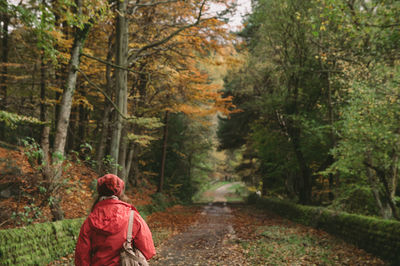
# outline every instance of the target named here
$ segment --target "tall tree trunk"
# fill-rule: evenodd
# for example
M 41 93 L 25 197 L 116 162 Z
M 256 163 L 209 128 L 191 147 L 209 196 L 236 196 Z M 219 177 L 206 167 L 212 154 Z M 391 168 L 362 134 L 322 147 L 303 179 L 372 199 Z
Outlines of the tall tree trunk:
M 163 191 L 164 182 L 165 174 L 165 170 L 166 156 L 167 150 L 168 130 L 168 121 L 169 111 L 166 111 L 164 120 L 163 137 L 162 156 L 161 161 L 160 180 L 158 190 L 158 192 L 162 193 Z
M 2 108 L 6 109 L 7 103 L 7 81 L 8 69 L 6 63 L 8 63 L 8 54 L 9 50 L 8 43 L 8 28 L 10 19 L 8 14 L 5 12 L 3 13 L 2 14 L 2 20 L 3 24 L 2 29 L 2 52 L 1 56 L 2 68 L 1 72 L 0 89 L 2 95 L 0 95 Z M 7 2 L 6 0 L 4 4 L 5 6 L 5 10 L 9 9 L 8 8 L 7 6 Z
M 128 180 L 130 176 L 131 168 L 134 158 L 135 151 L 135 147 L 134 143 L 131 143 L 129 146 L 129 153 L 127 157 L 126 164 L 125 173 L 126 173 L 124 178 L 126 179 L 124 180 Z M 126 183 L 128 183 L 127 181 Z
M 311 172 L 304 157 L 303 153 L 300 148 L 300 141 L 299 137 L 300 133 L 300 129 L 296 128 L 291 128 L 293 129 L 289 130 L 292 141 L 293 148 L 301 171 L 301 177 L 299 190 L 299 202 L 302 204 L 311 204 L 312 189 Z
M 393 152 L 392 161 L 392 165 L 391 174 L 389 178 L 389 182 L 388 186 L 389 190 L 390 205 L 392 209 L 393 215 L 397 220 L 400 220 L 399 210 L 398 209 L 395 202 L 395 198 L 398 180 L 398 167 L 399 155 L 398 153 L 395 149 Z
M 104 115 L 101 124 L 101 135 L 99 140 L 96 154 L 97 170 L 98 173 L 101 174 L 103 169 L 103 159 L 105 155 L 105 151 L 107 143 L 107 139 L 109 134 L 109 118 L 111 110 L 111 106 L 107 104 L 106 105 L 104 111 Z
M 89 118 L 87 109 L 82 105 L 80 105 L 79 108 L 79 127 L 78 131 L 79 131 L 78 135 L 79 137 L 79 145 L 86 143 L 87 132 L 88 122 Z M 82 92 L 82 96 L 86 96 L 86 92 Z M 78 148 L 78 147 L 79 146 L 75 147 Z
M 67 151 L 72 150 L 76 150 L 76 138 L 77 140 L 76 133 L 76 129 L 77 125 L 79 122 L 79 113 L 77 110 L 79 109 L 76 107 L 71 107 L 70 121 L 69 123 L 65 150 Z
M 368 167 L 365 169 L 367 170 L 367 174 L 368 180 L 370 184 L 371 189 L 379 209 L 381 217 L 388 219 L 392 217 L 392 212 L 390 206 L 386 203 L 381 201 L 378 185 L 378 183 L 375 176 L 374 175 L 372 170 Z M 366 159 L 371 163 L 371 160 L 369 154 Z
M 127 1 L 118 1 L 117 12 L 116 39 L 116 64 L 120 66 L 127 67 L 128 47 L 128 20 L 126 16 L 127 6 Z M 127 102 L 127 71 L 119 68 L 115 68 L 116 88 L 116 104 L 120 112 L 125 113 Z M 121 139 L 121 135 L 123 124 L 123 117 L 116 111 L 114 121 L 117 123 L 112 134 L 110 153 L 115 163 L 119 163 L 119 152 Z M 118 174 L 118 168 L 114 166 L 113 173 Z
M 128 171 L 129 176 L 129 180 L 132 185 L 135 186 L 139 184 L 140 175 L 139 166 L 139 156 L 141 151 L 141 147 L 138 144 L 132 143 L 132 149 L 131 147 L 132 155 L 132 160 L 130 165 L 129 166 L 129 173 Z
M 42 50 L 40 61 L 40 100 L 41 98 L 40 107 L 40 120 L 44 122 L 45 122 L 47 117 L 46 116 L 46 91 L 46 66 L 44 62 L 43 53 L 43 51 Z
M 104 115 L 101 124 L 101 135 L 96 153 L 97 171 L 99 174 L 102 173 L 103 165 L 103 160 L 107 143 L 107 140 L 109 135 L 109 131 L 110 115 L 112 108 L 112 104 L 105 99 L 104 106 Z M 109 96 L 112 97 L 112 86 L 111 67 L 108 63 L 106 66 L 105 79 L 106 77 L 106 91 Z M 114 54 L 113 48 L 114 50 L 113 43 L 113 34 L 110 34 L 108 41 L 108 46 L 107 61 L 112 63 L 112 59 Z
M 391 186 L 390 182 L 393 175 L 393 169 L 390 170 L 392 171 L 386 171 L 382 169 L 371 164 L 371 161 L 367 158 L 364 162 L 365 165 L 375 171 L 377 176 L 378 177 L 380 182 L 383 186 L 383 191 L 384 198 L 386 202 L 390 207 L 392 213 L 392 217 L 396 219 L 396 220 L 400 220 L 400 219 L 397 207 L 393 197 L 391 196 L 393 195 Z M 394 157 L 393 164 L 397 169 L 397 158 L 395 158 Z M 397 170 L 395 170 L 396 174 L 397 176 Z
M 126 170 L 126 161 L 128 149 L 129 141 L 124 137 L 126 134 L 126 127 L 123 127 L 121 132 L 121 136 L 119 154 L 119 163 L 118 161 L 119 167 L 119 177 L 125 181 L 127 180 L 125 178 L 127 173 Z
M 331 74 L 331 73 L 329 69 L 327 71 L 327 80 L 328 104 L 328 108 L 329 124 L 331 128 L 330 131 L 330 136 L 332 144 L 332 148 L 337 146 L 337 140 L 334 127 L 334 112 L 332 98 Z M 333 200 L 335 196 L 334 190 L 338 187 L 339 183 L 339 176 L 336 172 L 335 174 L 329 174 L 329 190 L 330 188 L 329 196 L 329 200 Z M 335 67 L 336 64 L 334 62 L 333 66 Z M 332 164 L 333 162 L 333 158 L 332 158 L 331 162 Z M 327 155 L 331 157 L 333 156 L 329 155 Z M 323 65 L 322 63 L 321 61 L 321 65 Z
M 74 35 L 74 42 L 71 51 L 67 75 L 66 84 L 63 93 L 58 120 L 54 144 L 53 147 L 53 153 L 56 154 L 54 164 L 52 185 L 51 190 L 58 190 L 61 176 L 62 164 L 63 160 L 58 159 L 64 155 L 64 151 L 66 140 L 70 116 L 73 97 L 75 91 L 80 59 L 80 53 L 82 49 L 88 33 L 91 27 L 90 22 L 81 28 L 76 28 L 76 31 Z M 53 216 L 53 220 L 61 220 L 64 216 L 61 207 L 61 197 L 56 193 L 52 200 L 50 203 L 51 212 Z M 82 3 L 81 0 L 77 0 L 77 6 L 78 14 L 81 14 Z
M 71 51 L 71 55 L 68 68 L 68 74 L 65 87 L 62 98 L 56 133 L 54 145 L 54 152 L 64 153 L 64 150 L 67 132 L 71 110 L 73 95 L 75 91 L 77 78 L 77 69 L 79 69 L 80 57 L 80 52 L 82 48 L 90 28 L 90 24 L 85 24 L 84 29 L 78 29 L 75 35 L 74 44 Z
M 43 127 L 42 131 L 41 142 L 41 146 L 43 153 L 43 157 L 42 159 L 44 163 L 44 167 L 42 169 L 42 173 L 45 180 L 47 181 L 51 180 L 50 176 L 51 174 L 49 162 L 50 162 L 49 156 L 50 150 L 49 136 L 50 134 L 50 125 L 48 119 L 46 101 L 46 67 L 44 61 L 44 51 L 42 51 L 40 61 L 41 59 L 40 76 L 40 96 L 41 100 L 40 107 L 40 120 L 43 122 L 47 122 Z M 49 185 L 47 183 L 47 188 Z

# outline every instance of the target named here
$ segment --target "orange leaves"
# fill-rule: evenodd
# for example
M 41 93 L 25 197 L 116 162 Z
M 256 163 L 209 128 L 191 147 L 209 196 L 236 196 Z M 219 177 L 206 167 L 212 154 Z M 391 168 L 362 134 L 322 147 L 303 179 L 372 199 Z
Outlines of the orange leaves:
M 58 30 L 54 30 L 49 32 L 49 34 L 55 39 L 59 46 L 65 49 L 65 50 L 69 50 L 72 46 L 73 42 L 72 38 L 70 38 L 68 39 L 65 35 L 65 34 Z
M 176 205 L 170 208 L 169 208 L 163 212 L 159 212 L 151 214 L 147 219 L 149 227 L 153 230 L 153 229 L 164 228 L 169 228 L 173 230 L 171 231 L 176 231 L 180 232 L 184 230 L 198 219 L 198 215 L 200 214 L 201 209 L 198 207 L 189 206 L 191 207 L 185 207 L 180 205 Z

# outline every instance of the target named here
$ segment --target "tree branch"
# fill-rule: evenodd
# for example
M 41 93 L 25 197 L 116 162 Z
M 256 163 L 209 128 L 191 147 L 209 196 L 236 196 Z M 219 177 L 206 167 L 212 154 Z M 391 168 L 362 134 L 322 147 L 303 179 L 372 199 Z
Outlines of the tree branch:
M 79 69 L 77 69 L 78 72 L 82 74 L 82 75 L 91 86 L 92 86 L 104 95 L 107 100 L 111 103 L 120 116 L 124 119 L 128 120 L 133 118 L 126 117 L 119 109 L 117 105 L 114 102 L 98 85 L 91 81 L 85 73 Z
M 161 4 L 175 3 L 176 2 L 183 1 L 181 0 L 168 0 L 166 1 L 153 2 L 153 1 L 147 3 L 139 4 L 135 4 L 132 6 L 139 7 L 144 7 L 155 6 Z
M 199 13 L 195 22 L 191 24 L 186 25 L 179 28 L 163 39 L 144 46 L 135 52 L 133 55 L 129 56 L 128 61 L 130 62 L 137 58 L 141 52 L 145 51 L 146 50 L 163 44 L 167 42 L 173 38 L 175 36 L 186 29 L 190 28 L 197 25 L 204 20 L 201 20 L 203 9 L 207 0 L 203 0 L 203 1 L 200 7 Z
M 81 54 L 81 55 L 97 61 L 104 64 L 109 65 L 113 67 L 125 70 L 129 72 L 131 72 L 137 74 L 144 74 L 146 75 L 150 73 L 137 71 L 121 66 L 115 64 L 102 59 L 88 54 L 82 53 Z

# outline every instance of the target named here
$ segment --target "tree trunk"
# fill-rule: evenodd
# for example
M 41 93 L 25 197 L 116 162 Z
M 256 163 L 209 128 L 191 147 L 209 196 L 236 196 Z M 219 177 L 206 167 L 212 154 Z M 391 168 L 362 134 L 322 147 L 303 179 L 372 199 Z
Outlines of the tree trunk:
M 75 142 L 74 150 L 78 150 L 80 149 L 80 145 L 87 143 L 88 128 L 89 118 L 89 114 L 86 108 L 82 105 L 80 105 L 78 109 L 79 110 L 79 114 L 77 114 L 77 118 L 79 118 L 78 129 L 78 135 L 76 135 Z M 85 97 L 87 93 L 83 92 L 82 91 L 82 96 Z M 75 134 L 76 131 L 74 131 L 74 135 Z
M 120 168 L 119 171 L 119 177 L 125 181 L 127 180 L 125 178 L 127 174 L 126 169 L 126 161 L 128 149 L 129 142 L 124 136 L 126 135 L 126 131 L 127 131 L 125 127 L 123 127 L 121 133 L 120 147 L 119 156 L 119 161 L 118 163 Z
M 397 186 L 398 178 L 398 166 L 399 156 L 395 149 L 393 152 L 392 165 L 392 169 L 391 174 L 389 178 L 389 185 L 388 183 L 389 195 L 390 201 L 389 203 L 392 209 L 393 215 L 397 220 L 400 220 L 400 217 L 398 209 L 395 202 L 395 198 Z
M 127 67 L 128 47 L 128 21 L 126 17 L 127 5 L 127 1 L 118 1 L 117 12 L 116 39 L 116 64 L 120 66 Z M 126 114 L 127 96 L 127 71 L 119 68 L 115 68 L 116 88 L 115 86 L 116 94 L 116 104 L 118 108 L 124 115 Z M 115 112 L 114 121 L 117 123 L 112 134 L 110 153 L 111 157 L 113 158 L 115 163 L 119 163 L 119 153 L 121 138 L 121 134 L 123 126 L 123 117 L 117 112 Z M 118 168 L 114 167 L 113 171 L 114 175 L 118 173 Z
M 42 169 L 42 173 L 44 178 L 47 182 L 51 179 L 50 158 L 49 160 L 50 146 L 49 140 L 50 130 L 50 124 L 48 123 L 43 126 L 41 140 L 41 146 L 43 153 L 42 163 L 44 163 L 44 167 Z M 48 122 L 47 108 L 46 103 L 46 70 L 44 62 L 43 53 L 41 55 L 40 79 L 40 95 L 41 99 L 40 110 L 40 120 L 43 122 Z M 47 184 L 47 188 L 49 188 L 49 184 Z
M 128 146 L 130 146 L 128 157 L 126 163 L 125 173 L 126 173 L 124 178 L 126 178 L 123 180 L 127 180 L 129 179 L 129 175 L 131 171 L 131 167 L 134 159 L 135 147 L 134 143 L 132 143 Z M 127 181 L 126 183 L 128 183 Z
M 3 63 L 1 72 L 0 89 L 1 93 L 0 96 L 2 100 L 1 101 L 2 108 L 5 109 L 7 105 L 7 81 L 8 69 L 6 63 L 8 63 L 8 54 L 9 50 L 8 43 L 8 28 L 10 19 L 8 14 L 5 12 L 3 13 L 2 14 L 2 20 L 3 24 L 2 29 L 2 49 L 1 62 Z M 5 10 L 7 10 L 7 1 L 5 1 Z
M 389 205 L 387 204 L 383 204 L 381 200 L 378 185 L 378 183 L 372 171 L 369 167 L 366 168 L 368 180 L 373 194 L 379 209 L 382 218 L 388 219 L 392 217 L 392 213 Z M 367 160 L 371 161 L 368 157 Z
M 131 182 L 133 186 L 135 186 L 139 184 L 140 175 L 139 166 L 139 162 L 140 146 L 137 144 L 133 143 L 132 148 L 131 150 L 133 154 L 129 172 L 129 178 L 134 177 L 131 179 L 129 179 Z
M 46 116 L 46 91 L 46 67 L 44 63 L 43 52 L 43 50 L 41 55 L 40 62 L 41 60 L 40 70 L 40 100 L 41 98 L 40 107 L 40 120 L 44 122 L 45 122 L 47 117 Z
M 297 159 L 301 172 L 301 177 L 299 189 L 299 202 L 302 204 L 311 204 L 312 190 L 311 172 L 307 164 L 303 154 L 300 148 L 300 142 L 299 137 L 300 133 L 300 129 L 292 127 L 288 132 L 292 140 L 293 149 Z
M 111 106 L 107 104 L 104 110 L 104 116 L 102 120 L 102 124 L 101 128 L 102 128 L 99 142 L 96 155 L 97 168 L 97 172 L 101 175 L 103 168 L 103 160 L 107 143 L 107 139 L 109 131 L 109 117 L 111 110 Z
M 75 90 L 77 78 L 77 70 L 79 67 L 80 52 L 82 48 L 90 28 L 90 24 L 86 24 L 83 29 L 79 29 L 75 35 L 74 44 L 72 48 L 70 60 L 68 68 L 68 74 L 65 89 L 64 89 L 61 103 L 54 145 L 54 152 L 59 152 L 60 154 L 64 154 L 64 150 L 67 132 L 71 111 L 72 101 Z
M 389 205 L 392 213 L 392 215 L 396 220 L 400 220 L 397 207 L 393 197 L 390 195 L 393 195 L 391 188 L 389 183 L 391 178 L 392 178 L 393 174 L 397 174 L 397 170 L 393 173 L 389 173 L 386 171 L 378 167 L 376 167 L 371 164 L 371 161 L 368 157 L 364 162 L 365 165 L 375 171 L 377 176 L 378 177 L 380 182 L 383 186 L 383 191 L 382 191 L 384 195 L 386 203 Z M 397 167 L 397 158 L 394 158 L 393 163 L 394 166 Z M 389 181 L 388 180 L 387 176 L 389 176 Z M 394 171 L 392 170 L 394 169 L 390 169 L 393 171 L 388 171 L 390 172 Z
M 165 169 L 166 157 L 167 149 L 168 129 L 168 121 L 169 111 L 166 111 L 164 121 L 163 139 L 162 156 L 161 162 L 160 179 L 158 190 L 158 192 L 162 193 L 163 191 L 164 181 Z
M 103 160 L 107 143 L 108 135 L 109 137 L 109 132 L 110 114 L 112 109 L 112 105 L 109 101 L 105 100 L 104 105 L 104 114 L 101 125 L 102 125 L 101 135 L 98 146 L 97 151 L 96 157 L 97 167 L 97 172 L 100 174 L 103 168 Z M 109 96 L 112 97 L 112 84 L 111 71 L 111 67 L 108 63 L 106 66 L 105 79 L 106 77 L 106 91 Z M 108 41 L 108 46 L 107 61 L 111 63 L 114 54 L 113 49 L 113 34 L 110 34 Z
M 63 93 L 58 120 L 54 144 L 53 147 L 53 153 L 56 155 L 53 163 L 54 167 L 53 172 L 52 189 L 57 190 L 59 186 L 61 174 L 64 151 L 71 110 L 73 95 L 75 91 L 78 71 L 80 60 L 80 52 L 82 49 L 91 26 L 90 22 L 81 28 L 77 28 L 74 37 L 74 42 L 71 51 L 67 75 L 66 84 Z M 59 195 L 56 192 L 55 195 L 50 203 L 51 211 L 54 220 L 58 220 L 63 219 L 63 212 L 60 205 L 61 199 Z M 82 4 L 81 0 L 77 0 L 78 15 L 81 13 Z

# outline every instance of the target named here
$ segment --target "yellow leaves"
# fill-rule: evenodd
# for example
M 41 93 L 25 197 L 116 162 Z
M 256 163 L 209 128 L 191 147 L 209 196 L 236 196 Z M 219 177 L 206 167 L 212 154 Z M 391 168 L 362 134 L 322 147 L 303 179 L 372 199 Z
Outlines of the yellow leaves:
M 60 93 L 60 94 L 63 93 L 63 89 L 58 87 L 53 86 L 49 86 L 48 89 L 52 91 Z
M 57 42 L 59 46 L 63 49 L 68 50 L 72 47 L 73 41 L 73 39 L 72 38 L 68 39 L 66 37 L 63 33 L 57 30 L 53 30 L 48 32 L 50 36 L 52 36 Z
M 93 105 L 87 100 L 88 99 L 80 95 L 76 95 L 74 98 L 73 103 L 74 106 L 81 105 L 85 108 L 92 111 L 94 110 Z
M 3 67 L 21 67 L 24 65 L 22 64 L 17 63 L 5 62 L 0 62 L 0 66 Z

